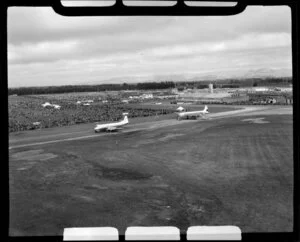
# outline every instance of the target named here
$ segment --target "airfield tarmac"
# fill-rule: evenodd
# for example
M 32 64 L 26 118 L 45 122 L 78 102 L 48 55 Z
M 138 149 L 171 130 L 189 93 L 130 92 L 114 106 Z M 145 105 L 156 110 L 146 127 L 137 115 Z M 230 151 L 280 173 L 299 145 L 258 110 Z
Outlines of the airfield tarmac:
M 206 119 L 179 121 L 175 119 L 157 120 L 139 122 L 134 120 L 121 132 L 95 134 L 93 130 L 94 124 L 87 124 L 24 132 L 11 134 L 9 138 L 10 223 L 10 235 L 62 235 L 64 227 L 115 226 L 123 235 L 127 226 L 176 226 L 185 232 L 188 227 L 194 225 L 238 225 L 243 232 L 292 232 L 293 218 L 293 163 L 292 106 L 246 106 L 241 109 L 218 113 L 210 113 Z

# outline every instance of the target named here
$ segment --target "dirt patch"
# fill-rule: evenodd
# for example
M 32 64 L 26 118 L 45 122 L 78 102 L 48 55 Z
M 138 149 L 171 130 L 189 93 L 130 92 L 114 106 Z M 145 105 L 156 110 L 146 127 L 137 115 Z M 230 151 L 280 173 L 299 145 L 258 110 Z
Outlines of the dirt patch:
M 56 157 L 58 156 L 52 153 L 43 153 L 43 149 L 39 149 L 37 150 L 31 150 L 19 152 L 15 153 L 11 155 L 11 158 L 18 160 L 25 160 L 29 161 L 38 160 L 42 161 L 51 159 Z
M 259 124 L 269 123 L 270 122 L 262 119 L 266 119 L 263 117 L 259 118 L 257 118 L 247 119 L 242 120 L 244 123 L 246 121 L 250 123 Z
M 155 134 L 151 134 L 145 139 L 139 141 L 134 145 L 132 147 L 136 148 L 142 145 L 155 144 L 159 142 L 165 142 L 180 136 L 182 136 L 185 134 L 177 133 L 171 133 L 159 138 L 154 138 Z M 152 138 L 147 138 L 150 137 Z
M 167 135 L 163 137 L 158 139 L 160 141 L 166 141 L 173 138 L 184 135 L 185 134 L 181 134 L 179 133 L 177 134 L 167 134 Z
M 21 171 L 29 169 L 31 167 L 20 167 L 22 168 L 17 168 L 18 171 Z
M 78 196 L 74 196 L 74 197 L 84 201 L 87 202 L 93 202 L 96 200 L 91 197 L 82 195 L 76 195 Z
M 145 145 L 157 143 L 157 140 L 155 139 L 147 139 L 139 141 L 134 145 L 132 147 L 136 148 L 142 145 Z

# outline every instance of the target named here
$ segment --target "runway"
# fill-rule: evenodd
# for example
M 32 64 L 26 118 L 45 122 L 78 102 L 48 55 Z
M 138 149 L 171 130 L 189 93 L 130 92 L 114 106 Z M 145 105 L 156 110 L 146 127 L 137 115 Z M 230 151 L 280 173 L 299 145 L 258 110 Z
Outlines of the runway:
M 9 149 L 21 148 L 26 147 L 50 144 L 62 142 L 72 141 L 86 139 L 91 139 L 106 135 L 116 135 L 119 133 L 102 133 L 94 134 L 93 127 L 94 129 L 94 124 L 84 124 L 78 125 L 64 127 L 60 127 L 41 130 L 29 131 L 22 132 L 18 134 L 12 134 L 9 138 Z M 272 106 L 244 106 L 242 109 L 224 112 L 214 113 L 209 113 L 204 120 L 203 118 L 196 120 L 183 120 L 179 121 L 175 119 L 170 119 L 157 121 L 129 124 L 120 132 L 125 133 L 141 130 L 153 129 L 166 127 L 176 125 L 182 125 L 194 122 L 202 122 L 207 120 L 211 120 L 239 116 L 245 116 L 261 114 L 267 115 L 274 114 L 292 114 L 292 107 Z

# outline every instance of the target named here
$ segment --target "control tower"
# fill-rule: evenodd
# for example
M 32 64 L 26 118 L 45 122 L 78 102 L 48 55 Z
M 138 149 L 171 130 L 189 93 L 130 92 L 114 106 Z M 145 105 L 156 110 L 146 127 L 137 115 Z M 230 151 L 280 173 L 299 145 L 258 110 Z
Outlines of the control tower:
M 213 93 L 213 84 L 210 84 L 208 85 L 209 93 Z

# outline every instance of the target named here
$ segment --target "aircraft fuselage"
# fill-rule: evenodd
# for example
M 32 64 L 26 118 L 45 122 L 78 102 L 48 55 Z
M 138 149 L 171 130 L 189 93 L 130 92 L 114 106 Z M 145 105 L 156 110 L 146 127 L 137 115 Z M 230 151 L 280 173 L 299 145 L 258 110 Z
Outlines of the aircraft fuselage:
M 117 122 L 113 123 L 101 124 L 97 124 L 95 128 L 94 127 L 95 132 L 106 131 L 114 131 L 118 129 L 120 127 L 125 125 L 129 123 L 127 116 L 126 117 L 125 115 L 124 120 Z
M 203 110 L 199 111 L 182 112 L 177 113 L 178 117 L 178 119 L 184 118 L 191 119 L 195 119 L 200 116 L 202 116 L 210 112 L 207 111 L 208 109 L 206 105 L 205 108 Z

